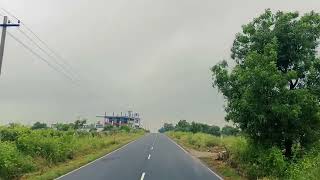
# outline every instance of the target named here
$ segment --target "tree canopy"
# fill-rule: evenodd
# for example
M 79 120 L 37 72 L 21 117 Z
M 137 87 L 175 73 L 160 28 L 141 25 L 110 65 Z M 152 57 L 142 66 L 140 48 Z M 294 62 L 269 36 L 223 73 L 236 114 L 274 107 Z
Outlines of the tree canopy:
M 230 126 L 224 126 L 221 130 L 221 134 L 229 136 L 235 136 L 239 134 L 240 132 L 241 131 L 237 128 Z
M 32 129 L 44 129 L 48 128 L 46 123 L 36 122 L 36 124 L 35 122 L 31 128 Z
M 159 130 L 160 133 L 163 133 L 169 131 L 179 131 L 196 133 L 200 132 L 210 134 L 217 136 L 220 136 L 221 133 L 220 128 L 219 126 L 203 124 L 203 123 L 192 122 L 190 123 L 185 120 L 181 120 L 174 126 L 173 124 L 169 123 L 164 123 L 163 128 L 162 126 Z
M 288 158 L 292 156 L 292 145 L 298 144 L 305 148 L 306 147 L 319 139 L 320 117 L 320 60 L 317 56 L 317 49 L 319 44 L 320 30 L 320 15 L 314 12 L 308 13 L 300 17 L 297 12 L 289 13 L 281 12 L 273 13 L 267 9 L 263 14 L 248 24 L 242 27 L 243 32 L 236 35 L 231 52 L 231 56 L 235 61 L 235 66 L 230 72 L 227 62 L 223 61 L 212 67 L 213 77 L 213 86 L 218 88 L 227 100 L 226 110 L 227 114 L 226 121 L 232 121 L 255 142 L 269 147 L 276 146 L 285 149 L 285 154 Z
M 74 129 L 79 129 L 84 128 L 82 127 L 86 124 L 87 120 L 88 119 L 79 119 L 75 121 L 74 125 Z
M 177 131 L 190 131 L 190 123 L 185 120 L 181 120 L 176 124 L 175 129 Z

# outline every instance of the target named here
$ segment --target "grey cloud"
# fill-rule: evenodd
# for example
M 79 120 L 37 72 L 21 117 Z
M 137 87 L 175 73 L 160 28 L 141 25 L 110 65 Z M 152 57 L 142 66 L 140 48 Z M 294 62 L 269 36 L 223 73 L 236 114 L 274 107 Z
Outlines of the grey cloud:
M 37 121 L 60 122 L 74 121 L 77 116 L 84 116 L 95 122 L 95 116 L 106 111 L 110 113 L 124 111 L 132 109 L 141 113 L 145 123 L 155 131 L 164 122 L 176 122 L 180 119 L 223 125 L 224 121 L 223 98 L 216 89 L 211 88 L 211 76 L 209 68 L 222 59 L 229 59 L 231 45 L 235 34 L 241 30 L 241 25 L 246 23 L 266 9 L 306 12 L 312 10 L 320 11 L 320 2 L 316 0 L 305 1 L 295 0 L 272 1 L 236 0 L 219 1 L 215 0 L 139 0 L 135 1 L 129 0 L 79 0 L 75 1 L 55 0 L 1 0 L 0 6 L 6 8 L 21 18 L 24 22 L 53 48 L 66 58 L 76 72 L 80 75 L 81 83 L 80 87 L 74 85 L 57 73 L 51 70 L 47 65 L 31 55 L 12 39 L 8 36 L 3 69 L 3 73 L 0 78 L 0 108 L 1 112 L 0 123 L 4 124 L 10 121 L 29 123 Z M 17 30 L 9 30 L 22 39 Z

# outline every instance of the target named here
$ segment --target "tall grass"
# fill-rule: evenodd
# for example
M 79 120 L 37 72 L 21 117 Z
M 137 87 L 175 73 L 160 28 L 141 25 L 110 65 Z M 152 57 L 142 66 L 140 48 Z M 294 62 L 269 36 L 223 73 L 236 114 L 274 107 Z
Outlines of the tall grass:
M 166 133 L 167 135 L 181 144 L 187 147 L 199 150 L 207 150 L 215 146 L 222 148 L 227 152 L 228 157 L 225 161 L 228 165 L 236 170 L 236 171 L 250 179 L 260 179 L 264 178 L 271 179 L 282 179 L 305 180 L 317 180 L 320 176 L 320 144 L 315 145 L 311 150 L 305 152 L 305 154 L 295 158 L 294 160 L 289 160 L 284 157 L 282 150 L 276 147 L 265 147 L 252 143 L 243 137 L 228 136 L 222 138 L 208 134 L 201 133 L 181 132 L 171 131 Z
M 287 177 L 293 180 L 315 180 L 320 178 L 320 146 L 318 142 L 312 149 L 312 150 L 307 153 L 302 159 L 298 159 L 296 163 L 291 163 L 290 166 L 287 171 Z
M 11 127 L 0 127 L 0 179 L 16 179 L 28 173 L 37 172 L 42 172 L 62 163 L 72 160 L 85 155 L 96 153 L 111 146 L 127 142 L 128 140 L 136 138 L 144 133 L 143 131 L 129 131 L 131 132 L 120 131 L 114 134 L 104 133 L 100 133 L 78 132 L 73 130 L 67 131 L 59 131 L 51 129 L 33 130 L 27 127 L 21 126 L 13 126 Z
M 166 133 L 166 134 L 172 138 L 177 140 L 187 146 L 189 146 L 199 150 L 205 150 L 207 149 L 215 146 L 219 146 L 227 148 L 229 151 L 236 152 L 241 146 L 245 146 L 246 142 L 245 138 L 238 136 L 230 136 L 220 137 L 208 134 L 202 133 L 181 132 L 179 131 L 171 131 Z

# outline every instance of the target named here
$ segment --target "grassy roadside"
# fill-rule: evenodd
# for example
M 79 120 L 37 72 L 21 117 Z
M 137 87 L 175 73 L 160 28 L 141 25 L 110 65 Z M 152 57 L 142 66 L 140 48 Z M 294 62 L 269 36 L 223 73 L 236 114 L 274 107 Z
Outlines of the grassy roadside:
M 246 178 L 240 175 L 237 170 L 228 165 L 225 161 L 217 160 L 218 154 L 225 150 L 225 146 L 234 146 L 236 140 L 237 142 L 237 137 L 229 137 L 222 140 L 220 137 L 217 137 L 201 133 L 194 134 L 190 133 L 176 132 L 167 132 L 166 135 L 172 139 L 180 145 L 190 153 L 190 154 L 199 159 L 211 169 L 216 172 L 226 180 L 246 180 Z
M 21 179 L 42 180 L 53 179 L 65 174 L 84 165 L 101 157 L 108 153 L 113 151 L 123 146 L 128 143 L 137 139 L 143 136 L 145 134 L 143 133 L 124 133 L 120 134 L 115 135 L 115 142 L 113 142 L 109 143 L 109 145 L 105 147 L 100 149 L 100 148 L 91 149 L 85 152 L 80 153 L 75 156 L 75 158 L 66 162 L 60 163 L 54 165 L 48 166 L 46 166 L 38 171 L 24 175 Z M 41 159 L 40 159 L 36 162 L 41 165 Z M 110 139 L 106 140 L 110 142 Z

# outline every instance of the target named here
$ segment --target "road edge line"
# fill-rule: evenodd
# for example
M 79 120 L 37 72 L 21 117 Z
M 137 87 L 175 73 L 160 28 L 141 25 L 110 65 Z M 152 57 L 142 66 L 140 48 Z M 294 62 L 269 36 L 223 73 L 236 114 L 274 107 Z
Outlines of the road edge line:
M 198 159 L 197 160 L 203 167 L 207 168 L 207 169 L 221 180 L 224 180 L 221 176 L 216 173 L 206 165 L 199 159 L 190 154 L 190 153 L 181 146 L 176 142 L 166 135 L 165 135 L 167 138 L 181 149 L 188 155 L 192 157 L 194 157 L 194 159 Z
M 114 150 L 101 157 L 90 162 L 84 165 L 80 166 L 80 167 L 69 172 L 54 179 L 55 180 L 61 179 L 62 178 L 66 176 L 75 172 L 76 171 L 80 170 L 82 168 L 94 163 L 99 160 L 112 154 L 124 148 L 130 144 L 131 144 L 137 141 L 146 136 L 147 136 L 147 134 L 139 138 L 129 142 L 126 144 L 117 149 Z
M 141 176 L 140 180 L 144 180 L 145 174 L 145 172 L 143 172 Z

